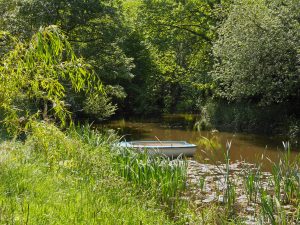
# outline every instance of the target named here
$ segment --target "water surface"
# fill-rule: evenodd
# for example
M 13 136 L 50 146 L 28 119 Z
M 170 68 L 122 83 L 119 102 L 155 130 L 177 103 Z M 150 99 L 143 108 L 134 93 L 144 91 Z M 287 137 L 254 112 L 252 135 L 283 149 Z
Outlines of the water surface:
M 163 117 L 149 120 L 123 120 L 125 119 L 111 121 L 104 126 L 111 128 L 117 131 L 119 135 L 123 136 L 123 140 L 129 141 L 136 140 L 167 140 L 186 141 L 198 145 L 194 158 L 198 161 L 207 161 L 213 163 L 219 161 L 224 162 L 224 154 L 226 147 L 226 142 L 231 142 L 230 157 L 231 161 L 242 160 L 251 163 L 259 163 L 263 153 L 264 157 L 263 161 L 265 169 L 270 170 L 271 166 L 270 161 L 278 162 L 279 159 L 283 152 L 282 140 L 272 137 L 240 133 L 235 133 L 215 131 L 196 131 L 193 127 L 196 118 L 192 115 L 167 115 Z M 203 141 L 203 137 L 214 140 L 220 144 L 221 148 L 209 151 L 204 151 Z M 299 148 L 292 148 L 291 157 L 292 158 L 300 157 Z M 212 151 L 213 154 L 209 153 Z

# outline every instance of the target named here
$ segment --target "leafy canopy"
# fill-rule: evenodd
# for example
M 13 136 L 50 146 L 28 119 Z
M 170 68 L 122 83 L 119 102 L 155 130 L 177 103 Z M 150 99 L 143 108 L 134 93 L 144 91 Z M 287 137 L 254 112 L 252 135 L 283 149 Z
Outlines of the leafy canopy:
M 0 66 L 0 107 L 4 115 L 3 121 L 11 132 L 20 132 L 31 118 L 55 119 L 60 122 L 62 126 L 65 126 L 67 121 L 70 117 L 71 113 L 65 100 L 67 92 L 72 91 L 76 93 L 83 92 L 102 92 L 101 82 L 95 82 L 95 76 L 89 64 L 85 63 L 83 59 L 76 57 L 70 44 L 61 30 L 56 26 L 50 26 L 45 28 L 41 28 L 32 38 L 28 43 L 17 43 L 14 48 L 4 56 Z
M 83 57 L 87 63 L 92 66 L 97 80 L 100 80 L 108 96 L 87 95 L 83 93 L 79 95 L 70 91 L 66 97 L 68 102 L 72 105 L 72 110 L 77 117 L 88 117 L 94 120 L 101 120 L 106 118 L 115 112 L 117 103 L 122 103 L 126 95 L 124 88 L 133 77 L 131 70 L 134 68 L 133 59 L 127 56 L 122 49 L 122 43 L 128 32 L 126 28 L 127 24 L 123 19 L 119 1 L 103 0 L 31 0 L 0 0 L 0 12 L 3 16 L 0 19 L 0 30 L 5 30 L 16 36 L 21 40 L 30 40 L 31 36 L 38 31 L 41 26 L 46 27 L 50 25 L 58 25 L 67 37 L 73 48 L 76 55 Z M 90 100 L 100 104 L 90 104 Z M 103 105 L 108 110 L 103 110 Z
M 212 41 L 215 37 L 215 31 L 214 27 L 218 20 L 215 14 L 215 8 L 219 5 L 219 1 L 200 1 L 192 0 L 182 1 L 160 0 L 155 1 L 143 0 L 137 0 L 135 1 L 125 1 L 124 5 L 126 18 L 137 34 L 136 36 L 141 37 L 140 47 L 144 46 L 148 50 L 139 52 L 144 55 L 148 53 L 148 58 L 150 62 L 147 66 L 144 61 L 136 61 L 143 58 L 138 55 L 133 53 L 134 62 L 138 62 L 136 68 L 140 68 L 140 62 L 142 62 L 145 69 L 141 73 L 137 73 L 133 81 L 138 86 L 143 86 L 141 93 L 134 92 L 134 100 L 144 113 L 163 112 L 170 112 L 178 110 L 193 110 L 196 101 L 188 101 L 197 98 L 203 93 L 208 92 L 212 89 L 212 84 L 208 72 L 211 68 L 213 62 L 211 53 Z M 152 107 L 157 107 L 157 111 Z M 140 79 L 143 75 L 144 79 Z
M 249 99 L 264 105 L 268 104 L 277 103 L 287 100 L 295 99 L 299 98 L 300 83 L 299 62 L 297 55 L 300 48 L 300 23 L 299 19 L 300 7 L 299 1 L 286 1 L 248 0 L 237 0 L 231 7 L 228 17 L 224 22 L 218 31 L 219 37 L 214 46 L 214 55 L 218 60 L 215 65 L 212 75 L 218 87 L 217 94 L 229 100 L 234 100 Z

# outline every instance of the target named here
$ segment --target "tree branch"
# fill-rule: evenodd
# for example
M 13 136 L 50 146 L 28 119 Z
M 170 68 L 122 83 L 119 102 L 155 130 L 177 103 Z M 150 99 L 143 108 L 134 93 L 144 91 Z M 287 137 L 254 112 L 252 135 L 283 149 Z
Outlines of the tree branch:
M 181 27 L 184 26 L 189 26 L 187 25 L 177 25 L 169 24 L 165 24 L 159 23 L 161 24 L 156 24 L 154 25 L 160 26 L 164 26 L 168 27 L 175 28 L 179 29 L 184 30 L 193 34 L 197 36 L 201 37 L 208 42 L 211 42 L 211 39 L 206 36 L 205 34 L 196 32 L 196 31 L 189 29 L 185 27 Z M 194 26 L 196 26 L 195 24 Z

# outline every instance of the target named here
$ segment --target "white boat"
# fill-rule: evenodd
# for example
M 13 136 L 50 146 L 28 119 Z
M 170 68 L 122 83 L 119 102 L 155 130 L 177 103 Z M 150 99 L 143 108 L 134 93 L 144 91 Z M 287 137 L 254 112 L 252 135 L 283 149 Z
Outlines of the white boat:
M 169 157 L 177 157 L 180 155 L 189 156 L 193 156 L 196 150 L 197 145 L 187 143 L 186 141 L 133 141 L 129 142 L 120 142 L 118 145 L 121 147 L 133 148 L 145 151 L 150 154 L 161 154 L 165 155 Z

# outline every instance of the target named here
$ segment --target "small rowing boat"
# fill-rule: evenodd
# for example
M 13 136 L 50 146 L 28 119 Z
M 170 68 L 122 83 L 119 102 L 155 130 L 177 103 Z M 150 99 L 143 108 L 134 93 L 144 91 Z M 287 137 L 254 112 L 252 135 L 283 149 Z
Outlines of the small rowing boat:
M 189 156 L 193 156 L 196 150 L 197 145 L 187 143 L 186 141 L 133 141 L 129 142 L 120 142 L 118 145 L 121 147 L 133 148 L 148 152 L 150 154 L 161 154 L 165 155 L 169 157 L 177 157 L 180 155 Z

